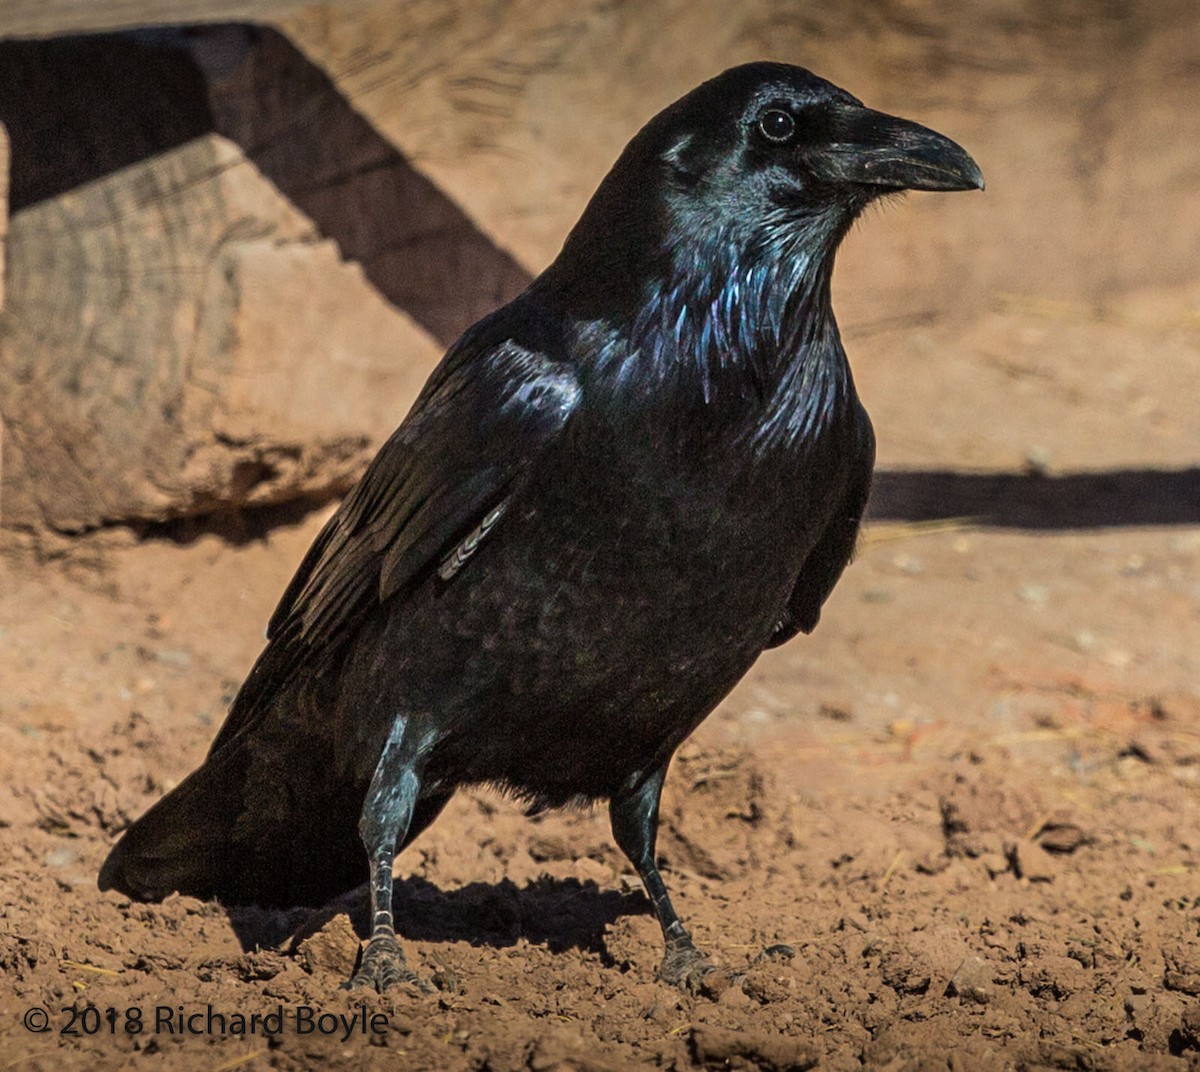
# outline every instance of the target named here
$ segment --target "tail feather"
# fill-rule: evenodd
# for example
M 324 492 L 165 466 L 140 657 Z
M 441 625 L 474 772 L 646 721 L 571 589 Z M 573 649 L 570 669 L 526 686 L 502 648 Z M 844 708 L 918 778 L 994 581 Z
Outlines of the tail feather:
M 339 790 L 330 795 L 325 775 L 286 750 L 266 756 L 236 743 L 209 755 L 206 762 L 126 830 L 105 861 L 98 878 L 100 890 L 115 889 L 136 900 L 157 901 L 174 892 L 236 904 L 271 906 L 320 905 L 361 883 L 367 876 L 366 856 L 356 832 L 362 794 Z
M 175 891 L 201 897 L 215 896 L 228 885 L 228 871 L 235 855 L 230 851 L 234 825 L 238 814 L 248 764 L 245 752 L 233 750 L 209 760 L 129 827 L 110 853 L 100 871 L 98 883 L 101 890 L 116 889 L 137 900 L 157 901 Z

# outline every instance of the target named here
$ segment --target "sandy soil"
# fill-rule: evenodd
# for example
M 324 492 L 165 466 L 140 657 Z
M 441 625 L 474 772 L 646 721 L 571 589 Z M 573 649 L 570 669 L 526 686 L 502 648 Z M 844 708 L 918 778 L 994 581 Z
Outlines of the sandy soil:
M 136 537 L 120 530 L 37 552 L 12 540 L 0 562 L 0 1068 L 204 1068 L 623 1069 L 1169 1069 L 1200 1066 L 1200 833 L 1200 480 L 1183 474 L 1161 502 L 1163 475 L 1197 464 L 1200 436 L 1193 414 L 1198 330 L 1194 296 L 1169 295 L 1145 308 L 1176 311 L 1100 323 L 1075 310 L 1002 308 L 973 326 L 851 339 L 860 389 L 877 419 L 888 517 L 904 518 L 931 471 L 968 468 L 1033 473 L 1009 490 L 1006 508 L 938 500 L 934 525 L 875 522 L 814 635 L 769 654 L 681 752 L 670 779 L 661 844 L 668 882 L 698 941 L 738 975 L 726 989 L 689 997 L 655 981 L 661 939 L 635 878 L 611 841 L 602 811 L 527 818 L 489 792 L 465 793 L 399 863 L 402 924 L 413 960 L 439 989 L 363 999 L 339 992 L 365 918 L 361 893 L 318 912 L 232 912 L 185 897 L 146 907 L 95 889 L 96 869 L 119 830 L 199 761 L 257 648 L 268 612 L 325 513 L 249 518 L 242 529 Z M 1075 479 L 1071 501 L 1058 509 L 1054 482 L 1065 470 L 1096 470 Z M 236 1036 L 233 1016 L 280 1015 Z M 1132 467 L 1114 498 L 1108 471 Z

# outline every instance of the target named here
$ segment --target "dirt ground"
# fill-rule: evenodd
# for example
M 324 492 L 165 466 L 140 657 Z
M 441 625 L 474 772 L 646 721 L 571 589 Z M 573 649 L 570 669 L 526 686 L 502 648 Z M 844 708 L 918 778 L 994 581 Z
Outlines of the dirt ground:
M 365 920 L 362 892 L 319 912 L 233 912 L 186 897 L 146 906 L 95 890 L 96 870 L 119 831 L 199 762 L 254 654 L 273 603 L 328 510 L 247 517 L 219 529 L 137 535 L 120 529 L 38 550 L 10 536 L 0 559 L 0 1069 L 203 1068 L 621 1069 L 1166 1069 L 1200 1067 L 1200 786 L 1200 476 L 1200 430 L 1194 416 L 1200 294 L 1151 294 L 1101 321 L 1081 309 L 1001 306 L 971 326 L 886 332 L 847 340 L 862 393 L 876 420 L 881 456 L 879 514 L 814 634 L 767 655 L 681 752 L 671 772 L 660 848 L 669 884 L 698 941 L 737 974 L 727 988 L 691 997 L 655 981 L 661 938 L 635 877 L 612 843 L 602 810 L 529 818 L 490 792 L 465 793 L 398 864 L 402 926 L 414 963 L 438 985 L 433 995 L 349 996 L 340 991 Z M 1017 473 L 1003 503 L 989 503 L 986 481 L 960 503 L 932 482 L 941 470 Z M 239 1034 L 233 1017 L 275 1014 Z

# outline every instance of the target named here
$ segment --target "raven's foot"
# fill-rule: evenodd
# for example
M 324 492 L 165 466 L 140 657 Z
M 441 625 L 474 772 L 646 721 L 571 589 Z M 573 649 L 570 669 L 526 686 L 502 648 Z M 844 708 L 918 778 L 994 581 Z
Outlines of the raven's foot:
M 737 980 L 734 974 L 713 964 L 687 937 L 668 942 L 659 972 L 660 979 L 693 995 L 715 999 Z
M 424 993 L 432 993 L 432 987 L 408 966 L 403 950 L 394 934 L 385 933 L 372 936 L 363 952 L 359 966 L 349 980 L 342 984 L 342 989 L 353 990 L 367 988 L 383 992 L 395 985 L 409 985 Z

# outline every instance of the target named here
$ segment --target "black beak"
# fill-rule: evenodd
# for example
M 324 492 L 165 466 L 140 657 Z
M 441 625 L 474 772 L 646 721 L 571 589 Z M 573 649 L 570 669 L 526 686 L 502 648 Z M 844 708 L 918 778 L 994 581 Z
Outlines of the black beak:
M 939 133 L 915 123 L 858 106 L 836 105 L 830 119 L 828 141 L 813 150 L 808 164 L 818 176 L 829 181 L 881 187 L 885 189 L 907 189 L 937 191 L 984 189 L 984 180 L 978 166 L 962 147 Z

